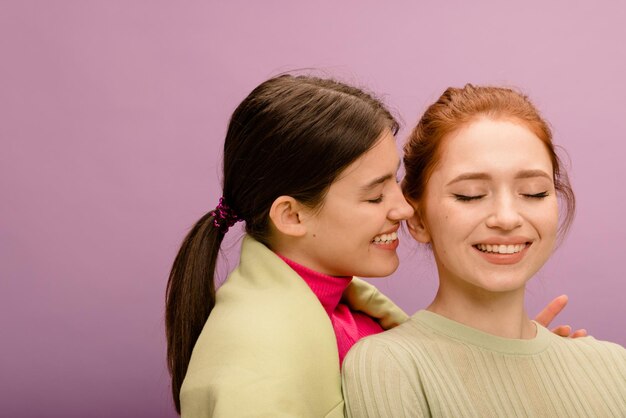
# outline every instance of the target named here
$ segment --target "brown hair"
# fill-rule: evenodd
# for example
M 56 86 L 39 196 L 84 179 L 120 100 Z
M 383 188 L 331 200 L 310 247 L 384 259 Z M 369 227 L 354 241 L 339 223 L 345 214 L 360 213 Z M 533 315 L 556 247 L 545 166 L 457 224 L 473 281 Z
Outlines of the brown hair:
M 446 137 L 480 117 L 495 119 L 507 119 L 521 123 L 533 132 L 544 144 L 552 162 L 555 189 L 564 204 L 562 211 L 562 220 L 559 230 L 561 237 L 566 233 L 572 223 L 575 211 L 575 197 L 566 172 L 555 150 L 550 128 L 528 97 L 512 89 L 498 87 L 476 86 L 468 84 L 463 88 L 448 88 L 435 103 L 428 108 L 410 135 L 404 147 L 404 164 L 406 173 L 402 183 L 403 192 L 410 201 L 417 202 L 422 198 L 429 178 L 439 161 L 443 141 Z
M 398 124 L 381 102 L 361 90 L 333 80 L 304 76 L 283 75 L 266 81 L 253 90 L 234 111 L 229 124 L 224 144 L 223 177 L 223 196 L 225 204 L 245 223 L 246 232 L 257 240 L 269 246 L 269 211 L 275 199 L 283 195 L 290 196 L 312 208 L 320 206 L 329 187 L 344 169 L 375 145 L 386 128 L 397 134 Z M 215 226 L 214 212 L 210 212 L 196 223 L 183 242 L 170 273 L 166 294 L 166 319 L 167 359 L 172 381 L 172 392 L 176 409 L 180 413 L 180 391 L 196 341 L 215 303 L 215 265 L 225 229 Z

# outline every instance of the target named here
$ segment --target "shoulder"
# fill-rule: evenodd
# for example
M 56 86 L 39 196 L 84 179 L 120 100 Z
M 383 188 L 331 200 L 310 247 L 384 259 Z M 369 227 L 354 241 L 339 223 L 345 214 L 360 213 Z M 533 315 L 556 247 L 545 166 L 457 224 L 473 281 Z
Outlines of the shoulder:
M 576 352 L 585 353 L 592 355 L 593 353 L 613 356 L 626 360 L 626 349 L 620 345 L 609 341 L 598 340 L 592 336 L 577 338 L 563 338 L 552 334 L 553 344 L 556 348 L 572 350 Z
M 194 347 L 186 379 L 197 375 L 204 379 L 216 379 L 219 374 L 213 373 L 216 369 L 238 370 L 236 375 L 241 376 L 247 373 L 257 374 L 256 378 L 268 378 L 273 374 L 288 373 L 289 368 L 294 373 L 315 373 L 316 368 L 324 368 L 330 363 L 333 367 L 338 361 L 337 348 L 330 320 L 313 294 L 297 288 L 293 289 L 278 286 L 265 289 L 260 286 L 250 286 L 231 274 L 232 283 L 227 283 L 218 292 L 217 302 Z M 259 276 L 258 281 L 266 281 Z M 205 373 L 208 368 L 212 373 Z
M 401 324 L 393 328 L 382 333 L 367 337 L 359 341 L 356 345 L 365 344 L 373 345 L 381 347 L 386 346 L 392 349 L 409 346 L 433 343 L 440 343 L 445 339 L 443 335 L 438 333 L 423 320 L 420 314 L 424 311 L 420 311 Z
M 349 417 L 374 417 L 423 416 L 427 415 L 428 405 L 424 395 L 422 376 L 422 370 L 427 367 L 428 357 L 413 345 L 413 340 L 420 340 L 420 330 L 412 326 L 410 320 L 389 331 L 362 339 L 349 352 L 344 361 L 342 368 L 343 392 Z
M 335 338 L 329 318 L 316 297 L 301 277 L 283 261 L 266 247 L 247 236 L 243 243 L 240 263 L 218 290 L 216 297 L 216 304 L 202 332 L 201 339 L 210 339 L 209 345 L 215 345 L 219 339 L 225 339 L 229 346 L 243 345 L 248 348 L 255 347 L 282 345 L 286 340 L 301 341 L 313 341 L 321 335 L 322 342 Z
M 411 363 L 418 365 L 423 361 L 428 361 L 427 349 L 429 345 L 438 343 L 433 338 L 432 331 L 413 317 L 402 324 L 382 333 L 363 338 L 352 347 L 345 359 L 343 369 L 349 369 L 355 367 L 362 368 L 364 364 L 369 364 L 374 368 L 376 363 L 384 364 L 384 368 L 394 364 L 404 367 Z
M 252 254 L 248 251 L 244 253 L 246 260 L 236 268 L 217 293 L 217 302 L 195 345 L 181 392 L 181 404 L 189 409 L 193 405 L 227 411 L 248 411 L 253 415 L 268 410 L 275 417 L 280 404 L 295 417 L 308 409 L 318 412 L 327 411 L 341 402 L 339 362 L 335 338 L 330 320 L 313 294 L 295 272 L 281 265 L 272 254 Z
M 573 339 L 561 337 L 552 334 L 550 337 L 552 341 L 551 347 L 563 360 L 578 364 L 588 365 L 599 372 L 602 371 L 619 374 L 622 378 L 626 378 L 626 349 L 618 344 L 607 341 L 598 340 L 591 336 Z
M 408 315 L 392 301 L 383 294 L 374 286 L 359 278 L 355 277 L 343 294 L 343 300 L 349 305 L 352 310 L 361 311 L 376 319 L 384 329 L 390 329 L 404 322 L 408 319 Z

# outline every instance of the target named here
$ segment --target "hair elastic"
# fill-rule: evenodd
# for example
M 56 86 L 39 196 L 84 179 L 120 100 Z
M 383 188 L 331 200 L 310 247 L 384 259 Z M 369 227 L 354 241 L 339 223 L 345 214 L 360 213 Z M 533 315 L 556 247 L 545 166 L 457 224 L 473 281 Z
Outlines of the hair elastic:
M 218 207 L 209 213 L 214 217 L 213 223 L 214 227 L 218 228 L 224 235 L 235 223 L 244 220 L 239 218 L 233 209 L 229 207 L 225 200 L 223 196 L 219 200 Z

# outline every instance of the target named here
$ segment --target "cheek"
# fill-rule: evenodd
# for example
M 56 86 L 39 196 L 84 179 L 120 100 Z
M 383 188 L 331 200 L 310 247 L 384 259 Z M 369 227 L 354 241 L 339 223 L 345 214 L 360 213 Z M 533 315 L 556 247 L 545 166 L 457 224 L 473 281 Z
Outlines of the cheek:
M 548 204 L 542 210 L 546 225 L 552 225 L 556 228 L 559 222 L 559 204 L 556 198 L 552 198 L 549 202 L 545 202 Z
M 458 219 L 451 210 L 443 205 L 439 205 L 436 207 L 429 207 L 424 220 L 424 225 L 434 249 L 441 250 L 445 247 L 444 243 L 452 237 L 451 232 L 455 230 Z
M 550 223 L 555 231 L 558 229 L 559 219 L 559 214 L 558 205 L 555 204 L 552 211 L 553 215 L 550 221 Z
M 558 229 L 559 217 L 558 205 L 556 199 L 552 200 L 554 201 L 548 202 L 549 204 L 541 210 L 535 211 L 534 216 L 535 221 L 538 226 L 540 230 L 539 232 L 544 234 L 544 238 L 556 238 L 556 234 Z
M 327 212 L 327 218 L 326 229 L 336 236 L 338 240 L 345 241 L 351 241 L 356 240 L 367 243 L 377 234 L 381 232 L 385 222 L 385 216 L 381 214 L 381 210 L 378 205 L 373 205 L 365 204 L 361 205 L 357 204 L 352 204 L 348 205 L 336 205 Z
M 462 210 L 468 208 L 456 208 L 451 205 L 440 205 L 436 211 L 431 211 L 430 215 L 432 220 L 431 224 L 433 233 L 436 231 L 445 234 L 449 234 L 454 231 L 459 232 L 469 223 L 469 219 L 471 219 L 471 210 Z

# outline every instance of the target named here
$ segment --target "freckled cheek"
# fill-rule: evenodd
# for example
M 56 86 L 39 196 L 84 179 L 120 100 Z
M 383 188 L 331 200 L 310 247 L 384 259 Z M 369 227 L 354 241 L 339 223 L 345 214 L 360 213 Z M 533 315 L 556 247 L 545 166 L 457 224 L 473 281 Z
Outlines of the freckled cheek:
M 467 210 L 459 210 L 458 208 L 442 207 L 439 216 L 442 222 L 446 228 L 457 228 L 467 224 L 467 223 L 472 221 L 475 217 L 470 208 L 463 208 Z

